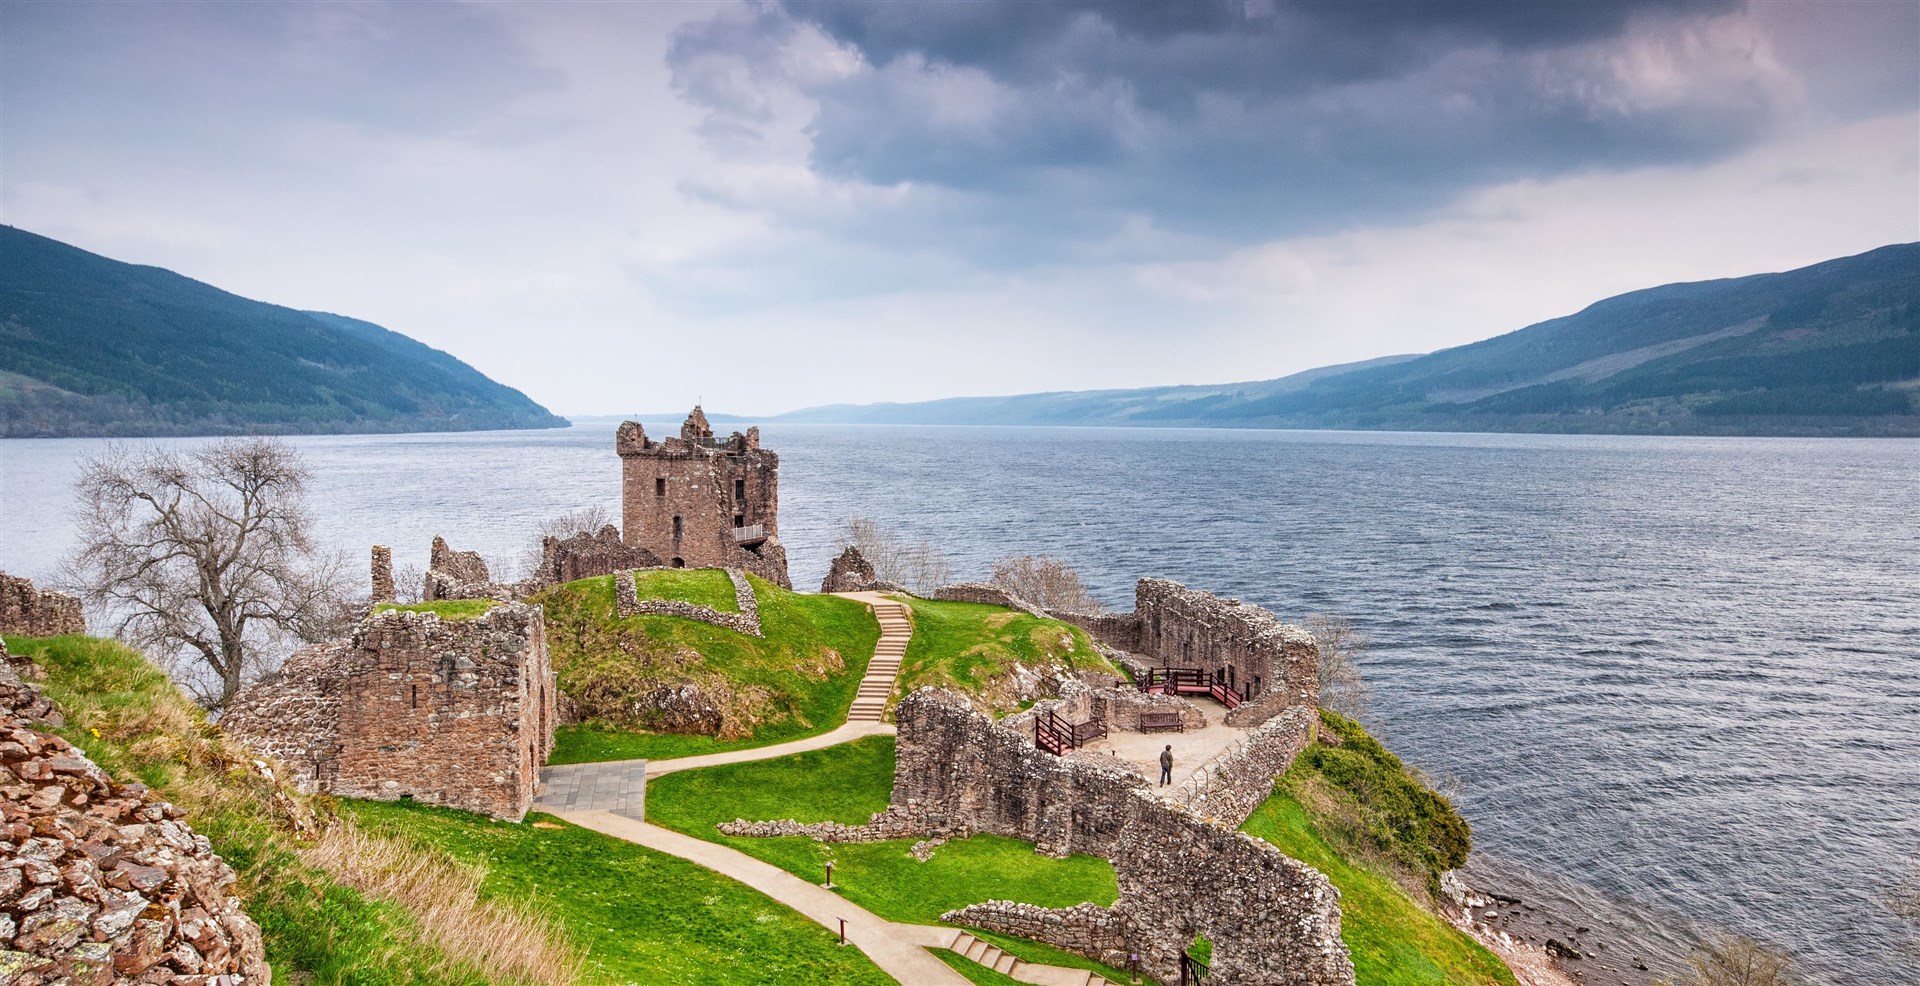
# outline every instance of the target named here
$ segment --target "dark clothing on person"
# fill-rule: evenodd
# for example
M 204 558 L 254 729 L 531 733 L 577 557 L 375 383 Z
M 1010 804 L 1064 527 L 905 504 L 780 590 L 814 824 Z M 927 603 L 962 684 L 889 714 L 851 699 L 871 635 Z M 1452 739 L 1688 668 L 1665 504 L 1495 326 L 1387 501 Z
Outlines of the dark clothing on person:
M 1161 786 L 1170 785 L 1174 758 L 1169 748 L 1160 754 L 1161 775 L 1160 782 Z

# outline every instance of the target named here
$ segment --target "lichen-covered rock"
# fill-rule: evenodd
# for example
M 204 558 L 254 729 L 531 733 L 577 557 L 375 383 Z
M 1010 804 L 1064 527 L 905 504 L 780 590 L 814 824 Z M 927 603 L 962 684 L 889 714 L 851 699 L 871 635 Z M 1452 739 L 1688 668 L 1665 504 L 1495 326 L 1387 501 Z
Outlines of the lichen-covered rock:
M 122 983 L 241 986 L 271 981 L 260 930 L 227 892 L 236 875 L 171 804 L 155 798 L 142 784 L 118 784 L 79 750 L 59 737 L 30 728 L 45 700 L 5 662 L 0 662 L 0 981 L 15 986 Z

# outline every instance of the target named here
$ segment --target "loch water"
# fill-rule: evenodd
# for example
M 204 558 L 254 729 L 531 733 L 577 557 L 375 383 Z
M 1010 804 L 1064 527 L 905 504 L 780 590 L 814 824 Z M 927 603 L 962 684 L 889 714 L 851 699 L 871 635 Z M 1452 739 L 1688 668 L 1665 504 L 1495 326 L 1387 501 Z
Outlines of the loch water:
M 1349 617 L 1373 642 L 1362 666 L 1374 689 L 1370 724 L 1407 760 L 1445 782 L 1470 820 L 1490 873 L 1596 909 L 1627 908 L 1649 937 L 1633 946 L 1670 954 L 1681 936 L 1660 931 L 1669 914 L 1754 934 L 1793 949 L 1809 970 L 1835 983 L 1920 983 L 1876 894 L 1920 847 L 1920 441 L 1620 437 L 1115 429 L 772 426 L 764 442 L 782 455 L 781 528 L 797 586 L 819 584 L 842 517 L 860 514 L 945 549 L 960 576 L 981 576 L 996 556 L 1043 553 L 1069 559 L 1108 606 L 1129 609 L 1134 578 L 1154 574 L 1261 604 L 1287 619 L 1318 612 Z M 544 432 L 292 438 L 308 458 L 321 535 L 359 560 L 370 543 L 392 544 L 397 565 L 422 565 L 433 534 L 496 559 L 518 559 L 539 520 L 590 503 L 617 504 L 618 478 L 611 424 Z M 0 441 L 0 570 L 48 579 L 72 546 L 68 483 L 98 440 Z

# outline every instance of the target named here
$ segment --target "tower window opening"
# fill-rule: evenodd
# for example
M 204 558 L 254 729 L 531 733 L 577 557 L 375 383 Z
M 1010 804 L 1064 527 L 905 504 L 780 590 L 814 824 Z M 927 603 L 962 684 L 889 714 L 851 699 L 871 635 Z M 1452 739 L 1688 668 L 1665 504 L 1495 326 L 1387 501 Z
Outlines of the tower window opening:
M 683 535 L 683 518 L 679 515 L 673 516 L 673 538 L 680 539 Z
M 734 496 L 737 502 L 745 501 L 745 479 L 734 479 Z
M 667 481 L 663 476 L 656 478 L 656 496 L 665 497 L 667 490 Z

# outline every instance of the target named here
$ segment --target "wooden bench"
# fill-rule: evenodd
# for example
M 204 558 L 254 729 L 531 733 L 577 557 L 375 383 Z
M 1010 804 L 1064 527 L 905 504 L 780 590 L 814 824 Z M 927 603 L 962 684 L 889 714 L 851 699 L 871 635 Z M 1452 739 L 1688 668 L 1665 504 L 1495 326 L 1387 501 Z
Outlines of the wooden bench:
M 1075 747 L 1082 747 L 1090 740 L 1108 735 L 1108 730 L 1104 719 L 1092 719 L 1086 722 L 1072 725 L 1072 733 Z
M 1184 732 L 1184 720 L 1182 714 L 1177 711 L 1150 711 L 1141 713 L 1140 732 L 1151 732 L 1167 730 L 1173 730 Z

